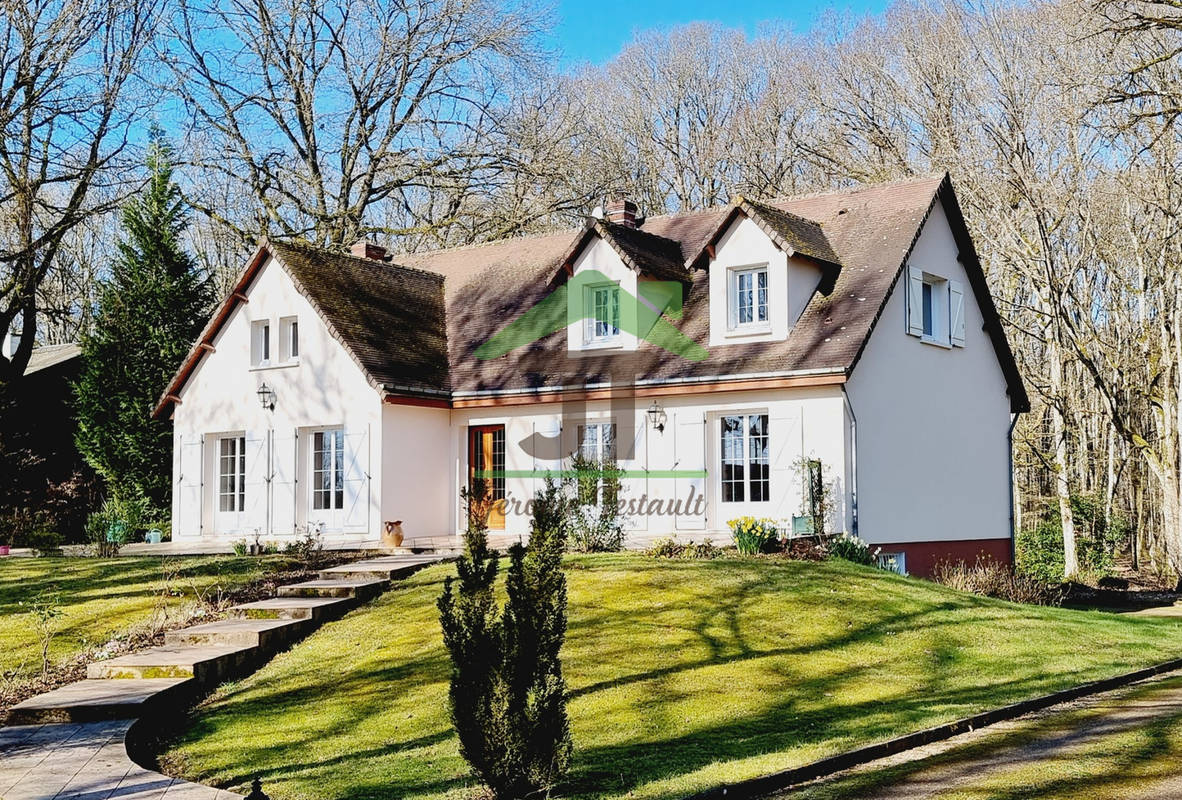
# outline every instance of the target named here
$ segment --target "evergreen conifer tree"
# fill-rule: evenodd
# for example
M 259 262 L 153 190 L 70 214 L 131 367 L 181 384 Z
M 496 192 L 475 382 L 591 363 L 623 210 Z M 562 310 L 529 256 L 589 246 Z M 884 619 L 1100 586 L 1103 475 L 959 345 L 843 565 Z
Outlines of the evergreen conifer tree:
M 152 418 L 153 406 L 204 326 L 212 303 L 212 283 L 183 248 L 182 239 L 188 220 L 179 189 L 173 179 L 172 152 L 161 130 L 152 130 L 146 163 L 149 178 L 141 192 L 123 207 L 121 219 L 123 237 L 109 275 L 100 290 L 98 311 L 92 332 L 82 338 L 83 370 L 75 386 L 78 414 L 77 445 L 86 459 L 104 479 L 111 494 L 126 501 L 144 496 L 159 513 L 167 509 L 171 480 L 171 423 Z
M 560 563 L 568 533 L 571 487 L 547 480 L 546 489 L 534 500 L 530 544 L 510 547 L 510 565 L 506 580 L 507 602 L 499 616 L 493 593 L 498 561 L 488 548 L 484 514 L 473 514 L 465 539 L 465 553 L 457 563 L 458 581 L 449 578 L 439 602 L 444 639 L 452 661 L 450 700 L 453 721 L 465 759 L 498 800 L 517 800 L 553 787 L 566 772 L 572 748 L 566 705 L 566 691 L 559 654 L 566 633 L 566 582 Z

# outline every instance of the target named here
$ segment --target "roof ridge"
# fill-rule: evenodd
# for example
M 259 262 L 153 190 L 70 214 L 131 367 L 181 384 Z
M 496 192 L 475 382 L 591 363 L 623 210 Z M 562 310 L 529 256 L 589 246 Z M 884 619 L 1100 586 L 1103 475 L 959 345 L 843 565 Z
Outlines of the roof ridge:
M 265 241 L 268 246 L 287 246 L 337 258 L 344 258 L 370 266 L 385 267 L 393 267 L 415 273 L 421 274 L 442 281 L 445 276 L 433 271 L 398 263 L 394 261 L 380 261 L 330 249 L 309 243 L 280 240 L 273 240 L 269 238 Z
M 481 248 L 494 246 L 516 241 L 522 241 L 566 234 L 575 235 L 582 233 L 584 226 L 556 229 L 546 232 L 542 232 L 519 236 L 512 236 L 484 241 L 441 248 L 417 251 L 403 251 L 393 256 L 402 255 L 414 257 L 425 256 L 469 250 L 476 250 Z
M 779 195 L 764 199 L 756 199 L 737 193 L 730 200 L 704 208 L 664 213 L 645 217 L 645 223 L 660 220 L 681 219 L 715 213 L 725 210 L 741 197 L 753 202 L 768 205 L 842 194 L 857 194 L 893 186 L 901 186 L 942 179 L 946 172 L 931 172 L 904 178 L 885 179 L 841 189 L 823 189 L 787 195 Z M 427 257 L 432 255 L 484 248 L 520 240 L 524 241 L 563 234 L 574 236 L 580 234 L 585 226 L 558 228 L 548 231 L 519 236 L 513 236 L 468 244 L 396 254 L 414 257 Z M 634 229 L 661 238 L 668 238 L 652 232 L 642 225 Z M 823 223 L 791 212 L 786 212 L 819 225 Z

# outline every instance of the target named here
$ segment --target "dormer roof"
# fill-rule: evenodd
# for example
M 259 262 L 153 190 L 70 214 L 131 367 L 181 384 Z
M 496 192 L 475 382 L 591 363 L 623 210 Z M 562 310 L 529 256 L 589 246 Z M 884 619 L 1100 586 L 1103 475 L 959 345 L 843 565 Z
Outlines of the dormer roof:
M 587 221 L 581 233 L 577 235 L 563 262 L 562 266 L 569 271 L 576 259 L 592 238 L 597 236 L 609 244 L 628 268 L 640 274 L 662 280 L 690 281 L 690 271 L 685 265 L 681 242 L 633 226 L 612 223 L 605 220 L 592 218 Z

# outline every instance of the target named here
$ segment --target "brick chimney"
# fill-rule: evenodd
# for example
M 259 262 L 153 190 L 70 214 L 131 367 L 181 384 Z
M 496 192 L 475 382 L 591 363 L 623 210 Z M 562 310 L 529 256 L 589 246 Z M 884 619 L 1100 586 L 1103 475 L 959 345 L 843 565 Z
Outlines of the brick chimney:
M 620 193 L 610 196 L 604 209 L 606 221 L 632 228 L 637 228 L 638 206 Z
M 370 240 L 362 239 L 354 243 L 350 249 L 350 253 L 356 257 L 379 261 L 384 261 L 387 256 L 387 252 L 386 248 Z

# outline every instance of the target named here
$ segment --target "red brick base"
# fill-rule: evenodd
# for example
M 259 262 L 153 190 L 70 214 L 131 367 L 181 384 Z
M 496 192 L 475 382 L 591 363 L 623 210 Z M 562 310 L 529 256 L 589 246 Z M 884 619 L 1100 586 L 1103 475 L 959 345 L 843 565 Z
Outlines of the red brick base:
M 981 557 L 986 557 L 1004 564 L 1011 564 L 1011 543 L 1009 538 L 972 540 L 892 543 L 870 543 L 870 548 L 880 550 L 884 553 L 904 552 L 906 559 L 906 566 L 908 574 L 919 577 L 930 577 L 936 564 L 943 561 L 964 561 L 971 564 Z

